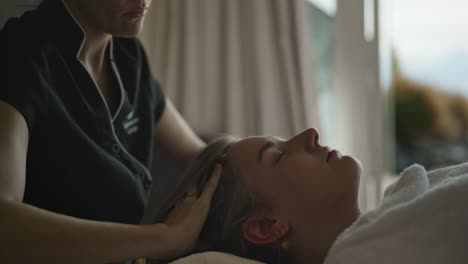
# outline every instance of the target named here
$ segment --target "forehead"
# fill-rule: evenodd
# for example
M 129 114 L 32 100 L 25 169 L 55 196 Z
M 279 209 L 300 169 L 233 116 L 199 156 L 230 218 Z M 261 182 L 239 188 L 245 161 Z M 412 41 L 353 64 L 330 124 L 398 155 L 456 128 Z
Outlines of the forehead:
M 267 137 L 257 136 L 245 138 L 231 145 L 227 151 L 227 156 L 228 160 L 236 174 L 240 177 L 250 186 L 254 177 L 250 176 L 258 174 L 257 158 L 258 152 L 262 145 L 268 140 Z
M 245 160 L 255 158 L 255 155 L 260 147 L 268 140 L 267 137 L 259 136 L 252 136 L 254 137 L 249 137 L 241 140 L 231 145 L 228 151 L 228 155 L 232 161 L 236 161 L 240 158 L 245 158 Z
M 268 143 L 276 142 L 282 139 L 277 137 L 263 136 L 252 136 L 239 141 L 231 145 L 228 151 L 227 150 L 227 155 L 229 160 L 236 170 L 245 176 L 247 176 L 253 173 L 258 174 L 258 170 L 260 166 L 258 161 L 261 150 L 268 146 L 266 145 L 273 145 Z
M 256 161 L 259 151 L 268 143 L 274 143 L 284 141 L 281 137 L 271 136 L 251 136 L 253 137 L 248 137 L 241 140 L 231 145 L 227 153 L 229 156 L 234 157 L 235 160 L 238 156 L 251 158 L 255 160 L 252 161 Z

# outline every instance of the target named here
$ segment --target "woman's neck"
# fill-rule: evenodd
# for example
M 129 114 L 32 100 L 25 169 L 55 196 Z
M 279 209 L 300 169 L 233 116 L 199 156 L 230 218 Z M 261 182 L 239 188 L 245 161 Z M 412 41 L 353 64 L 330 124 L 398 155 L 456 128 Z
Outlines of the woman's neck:
M 82 13 L 75 2 L 70 0 L 62 0 L 76 21 L 84 32 L 84 42 L 82 46 L 78 55 L 79 60 L 87 67 L 94 72 L 100 72 L 103 68 L 105 57 L 105 52 L 108 45 L 112 37 L 111 35 L 101 31 L 97 29 L 95 25 L 89 21 L 88 17 L 83 14 Z
M 339 235 L 355 222 L 361 213 L 358 207 L 357 207 L 350 211 L 341 214 L 323 218 L 326 219 L 323 223 L 318 223 L 304 222 L 300 225 L 297 233 L 292 240 L 292 245 L 295 251 L 294 253 L 298 258 L 299 263 L 304 264 L 319 264 L 323 262 L 333 244 Z

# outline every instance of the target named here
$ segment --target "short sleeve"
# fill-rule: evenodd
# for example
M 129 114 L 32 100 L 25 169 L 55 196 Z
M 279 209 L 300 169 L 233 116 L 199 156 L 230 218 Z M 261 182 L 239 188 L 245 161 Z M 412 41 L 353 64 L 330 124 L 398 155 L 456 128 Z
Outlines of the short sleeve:
M 27 123 L 30 135 L 34 128 L 39 122 L 39 120 L 45 113 L 47 106 L 44 84 L 45 79 L 43 75 L 44 67 L 40 67 L 37 62 L 32 58 L 22 54 L 18 51 L 12 51 L 5 45 L 0 45 L 0 54 L 2 59 L 0 61 L 0 100 L 5 102 L 17 109 L 23 116 Z
M 152 76 L 151 77 L 151 86 L 153 91 L 154 97 L 153 104 L 154 102 L 153 111 L 154 117 L 154 121 L 155 123 L 159 121 L 165 108 L 165 96 L 161 88 L 159 81 L 157 80 Z

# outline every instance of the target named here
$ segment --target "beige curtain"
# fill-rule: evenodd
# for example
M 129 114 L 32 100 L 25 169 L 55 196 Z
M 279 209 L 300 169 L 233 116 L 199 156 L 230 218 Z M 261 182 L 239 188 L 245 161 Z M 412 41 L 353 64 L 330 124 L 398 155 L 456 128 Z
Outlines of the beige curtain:
M 318 111 L 313 74 L 311 50 L 305 0 L 154 0 L 145 21 L 145 26 L 141 36 L 154 71 L 167 95 L 174 103 L 181 113 L 198 134 L 209 136 L 218 133 L 231 133 L 241 136 L 260 134 L 279 135 L 287 138 L 308 127 L 319 127 Z

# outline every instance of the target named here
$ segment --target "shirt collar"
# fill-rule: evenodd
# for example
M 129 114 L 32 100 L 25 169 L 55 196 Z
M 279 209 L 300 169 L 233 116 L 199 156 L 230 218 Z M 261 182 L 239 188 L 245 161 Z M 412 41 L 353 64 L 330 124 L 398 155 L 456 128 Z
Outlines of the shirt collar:
M 73 15 L 63 0 L 44 0 L 37 10 L 44 15 L 47 22 L 48 30 L 51 31 L 53 38 L 57 40 L 65 50 L 73 53 L 78 58 L 85 41 L 86 35 L 85 31 L 78 21 Z M 113 59 L 113 39 L 112 37 L 109 46 L 110 58 Z

